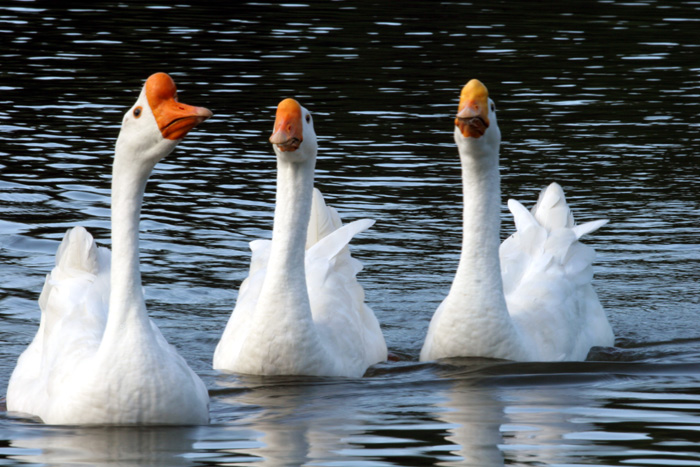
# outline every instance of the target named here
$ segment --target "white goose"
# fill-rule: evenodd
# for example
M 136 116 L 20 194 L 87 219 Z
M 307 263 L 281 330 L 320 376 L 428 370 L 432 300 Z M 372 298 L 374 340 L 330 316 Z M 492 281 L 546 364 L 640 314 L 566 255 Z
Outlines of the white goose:
M 157 73 L 148 78 L 135 105 L 125 114 L 115 150 L 112 186 L 112 254 L 105 248 L 97 247 L 91 235 L 81 226 L 68 231 L 57 251 L 55 267 L 47 277 L 39 302 L 41 313 L 39 329 L 32 342 L 19 358 L 9 382 L 7 397 L 7 410 L 38 416 L 44 423 L 76 425 L 88 424 L 111 425 L 146 424 L 204 424 L 208 422 L 208 392 L 204 384 L 172 346 L 168 344 L 154 323 L 148 318 L 143 296 L 139 260 L 139 219 L 146 182 L 155 164 L 171 152 L 188 131 L 212 115 L 206 108 L 189 106 L 178 102 L 175 84 L 166 73 Z
M 294 99 L 285 99 L 278 106 L 273 134 L 270 139 L 277 157 L 277 191 L 272 240 L 257 240 L 251 243 L 252 256 L 249 276 L 241 285 L 236 305 L 214 353 L 213 369 L 260 375 L 304 375 L 361 377 L 369 366 L 387 359 L 387 348 L 377 320 L 372 311 L 364 302 L 364 290 L 354 277 L 361 269 L 360 263 L 351 257 L 347 246 L 353 236 L 371 226 L 374 222 L 365 218 L 343 226 L 336 211 L 326 205 L 320 192 L 313 187 L 317 145 L 311 114 Z
M 556 182 L 544 189 L 531 213 L 516 201 L 510 199 L 508 206 L 514 217 L 517 231 L 501 245 L 499 256 L 500 202 L 499 149 L 501 136 L 496 119 L 495 106 L 485 86 L 477 80 L 472 80 L 462 89 L 454 136 L 459 150 L 462 167 L 464 204 L 462 249 L 458 269 L 449 293 L 433 316 L 420 357 L 423 361 L 455 356 L 476 356 L 524 361 L 584 360 L 592 346 L 613 346 L 613 332 L 591 283 L 594 251 L 577 240 L 608 222 L 596 221 L 576 226 L 561 188 Z

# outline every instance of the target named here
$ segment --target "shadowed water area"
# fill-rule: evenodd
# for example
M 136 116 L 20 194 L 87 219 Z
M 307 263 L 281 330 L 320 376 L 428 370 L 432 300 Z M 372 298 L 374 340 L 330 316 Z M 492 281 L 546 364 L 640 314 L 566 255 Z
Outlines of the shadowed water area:
M 700 461 L 700 326 L 698 322 L 700 87 L 700 2 L 540 2 L 527 6 L 520 2 L 308 2 L 288 4 L 261 2 L 213 6 L 197 3 L 72 2 L 69 9 L 50 2 L 4 1 L 0 6 L 0 389 L 2 396 L 17 358 L 35 335 L 39 321 L 38 297 L 64 232 L 73 225 L 84 225 L 102 246 L 110 246 L 109 202 L 113 149 L 122 118 L 151 72 L 166 71 L 176 80 L 183 102 L 209 107 L 215 116 L 197 128 L 155 169 L 147 188 L 141 224 L 141 265 L 149 315 L 207 385 L 211 396 L 211 424 L 193 428 L 92 428 L 47 426 L 0 411 L 0 465 L 348 465 L 397 466 L 424 465 L 697 465 Z M 563 186 L 578 223 L 606 217 L 610 223 L 583 241 L 597 250 L 594 284 L 616 334 L 616 348 L 594 350 L 585 363 L 522 363 L 467 358 L 420 364 L 417 359 L 432 314 L 449 289 L 459 259 L 462 219 L 460 164 L 452 134 L 459 90 L 472 77 L 485 82 L 497 106 L 501 132 L 502 238 L 515 228 L 504 203 L 513 197 L 531 208 L 541 188 L 555 180 Z M 211 358 L 249 268 L 249 241 L 272 235 L 276 162 L 269 141 L 277 102 L 293 96 L 312 112 L 320 144 L 315 183 L 346 222 L 367 217 L 377 223 L 352 242 L 352 254 L 365 265 L 359 277 L 391 350 L 401 360 L 373 366 L 362 379 L 251 377 L 212 371 Z

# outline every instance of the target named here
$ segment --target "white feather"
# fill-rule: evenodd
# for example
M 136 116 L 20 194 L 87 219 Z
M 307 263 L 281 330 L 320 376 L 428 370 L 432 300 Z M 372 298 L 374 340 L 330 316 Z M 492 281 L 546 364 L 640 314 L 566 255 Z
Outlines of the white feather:
M 458 356 L 476 356 L 525 361 L 583 360 L 593 346 L 611 346 L 614 342 L 613 332 L 592 285 L 594 250 L 579 241 L 580 237 L 604 225 L 607 221 L 595 221 L 576 226 L 561 187 L 554 182 L 542 191 L 534 208 L 530 212 L 514 199 L 508 202 L 517 230 L 498 247 L 500 220 L 500 186 L 498 170 L 500 135 L 495 112 L 489 112 L 490 124 L 481 137 L 464 136 L 459 127 L 454 130 L 462 164 L 464 199 L 464 236 L 460 261 L 451 290 L 432 318 L 421 354 L 421 360 Z M 489 99 L 488 108 L 493 109 L 493 102 Z
M 113 254 L 104 248 L 97 247 L 91 235 L 80 225 L 67 231 L 56 255 L 56 265 L 46 279 L 39 301 L 41 312 L 39 330 L 31 343 L 19 358 L 8 385 L 7 406 L 9 411 L 34 415 L 48 424 L 92 425 L 171 424 L 200 424 L 208 422 L 208 392 L 204 384 L 172 346 L 167 343 L 156 326 L 147 316 L 143 299 L 138 260 L 138 218 L 146 180 L 156 162 L 172 150 L 177 142 L 163 138 L 149 106 L 145 87 L 135 105 L 125 116 L 116 149 L 112 196 Z M 132 117 L 132 109 L 143 108 L 139 118 Z
M 241 286 L 236 305 L 214 353 L 213 364 L 214 369 L 244 373 L 361 377 L 369 366 L 387 359 L 387 348 L 378 322 L 373 312 L 364 302 L 364 290 L 355 277 L 362 267 L 359 261 L 351 257 L 348 245 L 354 236 L 370 227 L 375 221 L 364 219 L 343 225 L 335 209 L 326 205 L 321 192 L 313 187 L 313 175 L 317 149 L 315 135 L 310 118 L 303 123 L 303 143 L 295 151 L 281 151 L 275 146 L 278 161 L 277 200 L 272 240 L 257 240 L 251 243 L 252 256 L 249 275 Z M 303 115 L 310 115 L 302 106 Z

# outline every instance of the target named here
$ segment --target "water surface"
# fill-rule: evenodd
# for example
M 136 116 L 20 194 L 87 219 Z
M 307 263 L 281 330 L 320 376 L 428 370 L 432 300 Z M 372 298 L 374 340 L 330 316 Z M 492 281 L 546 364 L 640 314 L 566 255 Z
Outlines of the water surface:
M 544 2 L 525 10 L 520 2 L 494 2 L 488 6 L 456 2 L 311 2 L 283 4 L 260 2 L 211 8 L 190 2 L 138 4 L 104 2 L 59 9 L 44 2 L 6 1 L 0 7 L 0 279 L 0 394 L 4 392 L 16 359 L 37 331 L 39 313 L 36 301 L 65 229 L 84 224 L 102 245 L 109 246 L 109 199 L 113 148 L 123 112 L 132 105 L 146 76 L 164 70 L 175 78 L 183 101 L 211 108 L 216 116 L 192 132 L 173 154 L 157 166 L 148 185 L 141 230 L 142 272 L 150 315 L 211 390 L 211 425 L 197 428 L 52 428 L 0 411 L 0 464 L 246 465 L 698 465 L 700 410 L 698 259 L 700 100 L 700 6 L 695 2 Z M 432 313 L 447 292 L 458 261 L 461 227 L 461 181 L 452 123 L 461 86 L 473 76 L 484 81 L 497 105 L 502 133 L 503 237 L 514 228 L 504 202 L 511 196 L 531 207 L 540 189 L 555 180 L 563 186 L 578 222 L 607 217 L 611 223 L 585 240 L 597 250 L 595 286 L 616 333 L 616 348 L 595 351 L 582 363 L 523 364 L 469 358 L 422 364 L 416 361 Z M 366 217 L 378 220 L 373 228 L 353 241 L 352 253 L 366 266 L 360 277 L 390 347 L 402 360 L 375 366 L 363 379 L 267 378 L 219 374 L 211 369 L 211 356 L 248 270 L 250 240 L 270 237 L 274 197 L 274 157 L 268 142 L 277 102 L 294 96 L 313 113 L 320 146 L 316 182 L 346 222 Z

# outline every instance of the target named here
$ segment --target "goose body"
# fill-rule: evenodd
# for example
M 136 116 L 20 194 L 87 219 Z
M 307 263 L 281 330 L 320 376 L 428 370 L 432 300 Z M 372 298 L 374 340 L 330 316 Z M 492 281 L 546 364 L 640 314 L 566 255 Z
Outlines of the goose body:
M 204 384 L 172 346 L 168 344 L 155 324 L 148 318 L 143 296 L 139 263 L 138 234 L 141 205 L 147 180 L 156 163 L 171 152 L 188 131 L 211 115 L 207 109 L 189 106 L 177 101 L 175 84 L 166 73 L 156 73 L 147 80 L 135 105 L 125 114 L 115 150 L 112 186 L 112 251 L 97 246 L 91 235 L 81 226 L 68 230 L 57 251 L 55 267 L 47 277 L 39 301 L 41 317 L 38 331 L 30 345 L 20 356 L 8 384 L 7 407 L 9 411 L 34 415 L 47 424 L 84 425 L 178 424 L 204 424 L 208 422 L 208 392 Z
M 374 222 L 365 218 L 343 226 L 335 209 L 326 205 L 321 192 L 313 187 L 317 145 L 311 114 L 294 99 L 285 99 L 278 107 L 274 133 L 270 139 L 277 157 L 277 192 L 272 240 L 257 240 L 251 243 L 252 256 L 249 275 L 241 285 L 236 305 L 214 353 L 213 369 L 242 373 L 266 375 L 301 375 L 361 377 L 369 366 L 387 358 L 387 348 L 374 312 L 364 302 L 364 290 L 355 277 L 361 269 L 360 262 L 351 257 L 348 246 L 353 236 L 369 228 Z
M 553 183 L 543 190 L 535 207 L 530 212 L 514 199 L 507 203 L 516 223 L 516 232 L 500 245 L 500 179 L 498 161 L 501 134 L 496 121 L 495 106 L 483 84 L 473 79 L 463 88 L 454 133 L 462 165 L 464 205 L 462 249 L 458 268 L 450 291 L 433 316 L 420 356 L 421 361 L 460 356 L 474 356 L 526 361 L 584 360 L 592 346 L 613 346 L 613 332 L 591 282 L 594 250 L 578 241 L 583 235 L 594 231 L 608 221 L 594 221 L 576 226 L 560 185 Z

